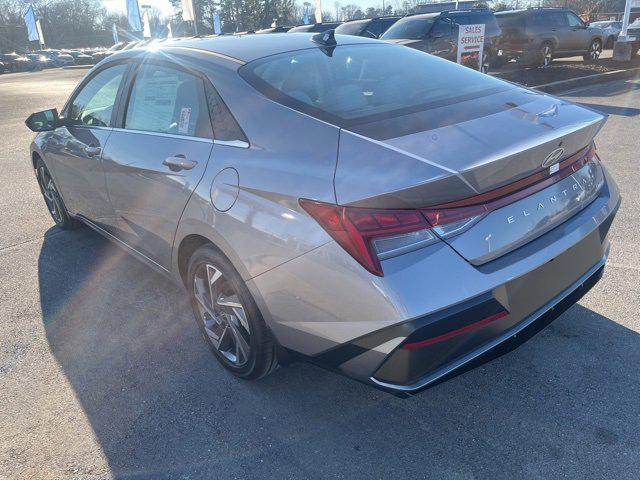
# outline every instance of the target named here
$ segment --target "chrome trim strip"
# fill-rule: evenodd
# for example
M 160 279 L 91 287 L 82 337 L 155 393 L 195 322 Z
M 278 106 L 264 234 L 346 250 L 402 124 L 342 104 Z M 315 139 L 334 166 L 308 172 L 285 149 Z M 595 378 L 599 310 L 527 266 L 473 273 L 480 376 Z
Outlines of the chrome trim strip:
M 205 143 L 214 143 L 213 139 L 207 138 L 190 136 L 158 132 L 138 130 L 122 128 L 113 128 L 113 132 L 122 132 L 126 133 L 139 134 L 172 138 L 187 140 L 197 141 Z
M 506 341 L 533 323 L 575 291 L 578 287 L 594 274 L 598 270 L 605 265 L 606 260 L 609 254 L 608 248 L 601 260 L 590 269 L 574 283 L 553 299 L 511 329 L 484 345 L 454 362 L 410 385 L 398 385 L 381 381 L 371 376 L 370 379 L 375 384 L 388 389 L 403 392 L 411 392 L 422 389 L 448 374 L 468 363 L 495 347 Z
M 118 246 L 122 248 L 140 260 L 161 273 L 170 275 L 170 271 L 123 241 L 117 237 L 100 227 L 85 217 L 78 215 L 76 218 L 80 220 L 88 226 L 109 240 L 113 241 Z
M 245 65 L 246 62 L 237 58 L 220 53 L 209 50 L 192 47 L 181 46 L 175 45 L 171 45 L 167 48 L 176 49 L 181 49 L 210 55 L 236 63 L 240 65 Z
M 214 139 L 213 142 L 214 144 L 238 148 L 245 148 L 245 149 L 250 147 L 249 143 L 241 140 L 220 140 Z

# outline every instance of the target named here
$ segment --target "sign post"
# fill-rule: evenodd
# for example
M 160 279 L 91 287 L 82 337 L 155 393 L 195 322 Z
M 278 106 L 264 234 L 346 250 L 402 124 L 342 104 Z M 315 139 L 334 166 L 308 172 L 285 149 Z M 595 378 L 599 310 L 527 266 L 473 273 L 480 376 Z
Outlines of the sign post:
M 632 56 L 634 39 L 627 36 L 627 29 L 630 17 L 630 12 L 632 7 L 640 5 L 640 0 L 626 0 L 622 23 L 622 28 L 617 40 L 614 45 L 613 58 L 614 61 L 626 62 L 630 62 Z
M 461 64 L 480 71 L 482 70 L 482 62 L 484 45 L 485 29 L 485 24 L 475 24 L 471 25 L 459 25 L 459 31 L 457 49 L 457 63 Z

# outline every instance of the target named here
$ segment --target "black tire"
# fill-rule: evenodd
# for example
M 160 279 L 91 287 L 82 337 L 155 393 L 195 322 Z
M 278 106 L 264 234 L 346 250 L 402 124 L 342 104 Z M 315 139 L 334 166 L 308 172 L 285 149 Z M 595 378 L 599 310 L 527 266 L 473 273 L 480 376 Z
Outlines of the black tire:
M 592 40 L 589 46 L 589 49 L 587 53 L 583 55 L 583 60 L 586 62 L 596 62 L 599 58 L 602 51 L 602 41 L 596 38 Z
M 605 48 L 608 49 L 612 49 L 614 46 L 615 41 L 615 37 L 612 35 L 610 35 L 605 43 Z
M 50 214 L 57 226 L 65 230 L 72 230 L 78 228 L 81 224 L 69 214 L 67 210 L 50 173 L 47 167 L 41 158 L 38 158 L 36 162 L 35 173 L 42 194 Z
M 221 365 L 237 377 L 248 380 L 262 378 L 277 369 L 278 363 L 276 344 L 254 300 L 244 282 L 227 258 L 213 244 L 206 244 L 195 251 L 189 260 L 187 275 L 187 289 L 197 324 L 205 340 L 213 354 Z M 205 327 L 205 321 L 195 293 L 198 272 L 203 268 L 208 269 L 210 265 L 221 272 L 221 277 L 229 287 L 236 294 L 244 312 L 249 328 L 245 333 L 249 333 L 249 353 L 244 364 L 239 366 L 230 360 L 215 345 Z
M 502 56 L 498 56 L 496 55 L 491 57 L 491 66 L 493 69 L 498 68 L 500 68 L 505 65 L 509 62 L 509 58 Z
M 544 42 L 540 47 L 537 56 L 537 67 L 543 68 L 547 67 L 552 63 L 554 50 L 553 45 L 549 42 Z

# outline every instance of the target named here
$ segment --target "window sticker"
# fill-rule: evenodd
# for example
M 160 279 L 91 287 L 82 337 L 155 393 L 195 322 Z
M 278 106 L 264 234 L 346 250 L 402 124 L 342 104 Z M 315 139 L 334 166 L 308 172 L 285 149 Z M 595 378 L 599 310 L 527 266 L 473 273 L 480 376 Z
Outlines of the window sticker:
M 180 117 L 179 121 L 178 128 L 179 133 L 184 134 L 189 134 L 189 127 L 191 111 L 191 108 L 187 107 L 181 108 Z
M 157 71 L 152 75 L 147 75 L 135 82 L 133 110 L 129 116 L 128 128 L 164 132 L 169 132 L 173 118 L 178 85 L 178 74 L 164 70 Z

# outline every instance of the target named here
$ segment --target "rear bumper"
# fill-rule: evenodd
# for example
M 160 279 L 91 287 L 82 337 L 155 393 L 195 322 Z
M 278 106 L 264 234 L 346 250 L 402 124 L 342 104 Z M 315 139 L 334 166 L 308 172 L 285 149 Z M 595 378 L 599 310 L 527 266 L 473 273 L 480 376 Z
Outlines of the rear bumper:
M 339 247 L 331 242 L 251 280 L 247 284 L 258 299 L 262 313 L 281 345 L 315 363 L 380 388 L 400 394 L 416 393 L 514 347 L 545 326 L 573 304 L 599 280 L 609 249 L 608 232 L 620 203 L 620 195 L 614 182 L 605 170 L 605 182 L 597 198 L 581 211 L 552 230 L 513 251 L 483 265 L 475 266 L 464 260 L 447 244 L 438 244 L 384 261 L 385 277 L 371 276 Z
M 395 392 L 414 394 L 474 368 L 513 350 L 543 329 L 584 296 L 602 277 L 606 258 L 605 256 L 574 284 L 551 301 L 517 324 L 509 327 L 506 319 L 503 325 L 495 325 L 498 334 L 476 348 L 464 353 L 452 362 L 409 380 L 409 383 L 393 383 L 394 377 L 407 380 L 406 372 L 415 370 L 416 363 L 419 371 L 426 366 L 420 357 L 425 355 L 415 354 L 400 347 L 393 352 L 370 379 L 372 383 L 383 389 Z

